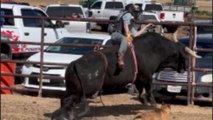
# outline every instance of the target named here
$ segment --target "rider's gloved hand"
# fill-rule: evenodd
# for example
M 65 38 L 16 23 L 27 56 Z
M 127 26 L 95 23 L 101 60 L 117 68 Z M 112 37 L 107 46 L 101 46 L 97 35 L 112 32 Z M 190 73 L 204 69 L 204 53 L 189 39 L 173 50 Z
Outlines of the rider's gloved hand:
M 132 42 L 133 40 L 133 39 L 130 33 L 127 33 L 126 35 L 128 42 Z

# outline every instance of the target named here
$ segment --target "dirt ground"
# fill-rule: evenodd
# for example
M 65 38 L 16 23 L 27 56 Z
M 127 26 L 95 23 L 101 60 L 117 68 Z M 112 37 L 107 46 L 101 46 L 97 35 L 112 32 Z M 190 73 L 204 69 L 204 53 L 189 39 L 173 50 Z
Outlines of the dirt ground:
M 1 95 L 1 120 L 49 120 L 52 113 L 59 107 L 60 101 L 58 97 L 46 97 L 48 96 L 39 97 L 21 94 L 15 94 L 11 95 Z M 151 110 L 153 108 L 141 105 L 135 98 L 137 97 L 125 93 L 115 94 L 105 95 L 101 97 L 105 106 L 102 105 L 100 101 L 100 97 L 93 99 L 88 99 L 90 106 L 90 112 L 82 119 L 85 120 L 132 120 L 138 112 L 146 112 Z M 212 106 L 199 106 L 195 105 L 193 106 L 189 106 L 178 104 L 171 104 L 171 109 L 170 120 L 212 120 Z M 157 105 L 160 106 L 160 104 Z

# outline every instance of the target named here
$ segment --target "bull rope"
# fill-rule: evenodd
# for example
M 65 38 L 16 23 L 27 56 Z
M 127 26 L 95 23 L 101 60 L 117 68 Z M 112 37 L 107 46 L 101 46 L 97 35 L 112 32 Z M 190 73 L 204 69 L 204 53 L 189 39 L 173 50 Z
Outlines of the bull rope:
M 138 70 L 138 66 L 135 52 L 134 47 L 134 45 L 130 42 L 129 41 L 128 45 L 131 50 L 132 56 L 133 54 L 134 64 L 135 68 L 134 75 L 133 79 L 131 83 L 133 84 L 135 81 L 137 76 Z
M 105 106 L 105 104 L 103 102 L 101 94 L 102 86 L 103 88 L 105 74 L 107 70 L 108 62 L 107 58 L 106 58 L 105 54 L 102 54 L 104 53 L 100 51 L 101 47 L 98 45 L 94 48 L 94 52 L 99 53 L 102 57 L 104 60 L 104 64 L 105 62 L 104 67 L 104 72 L 102 78 L 99 92 L 100 94 L 100 100 L 103 106 Z

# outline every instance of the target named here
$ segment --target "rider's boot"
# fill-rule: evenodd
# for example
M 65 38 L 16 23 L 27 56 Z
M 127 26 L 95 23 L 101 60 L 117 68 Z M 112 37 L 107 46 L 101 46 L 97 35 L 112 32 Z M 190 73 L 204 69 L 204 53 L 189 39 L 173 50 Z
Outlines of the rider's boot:
M 118 65 L 121 70 L 124 68 L 124 53 L 118 53 Z

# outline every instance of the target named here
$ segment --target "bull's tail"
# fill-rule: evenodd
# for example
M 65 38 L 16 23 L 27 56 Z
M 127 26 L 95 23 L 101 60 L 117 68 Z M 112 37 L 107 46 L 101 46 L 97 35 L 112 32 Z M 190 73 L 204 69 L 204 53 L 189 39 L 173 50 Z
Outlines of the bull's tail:
M 70 64 L 69 64 L 65 73 L 66 87 L 66 95 L 61 101 L 61 106 L 67 105 L 71 106 L 73 110 L 78 114 L 74 116 L 81 117 L 86 114 L 89 110 L 88 105 L 86 101 L 85 89 L 84 91 L 83 86 L 82 79 L 79 77 L 77 68 L 75 62 L 74 62 Z M 69 85 L 77 85 L 79 84 L 80 86 L 80 92 L 72 91 L 73 87 Z M 69 78 L 75 77 L 75 78 L 79 80 L 74 81 Z M 81 109 L 83 104 L 84 106 L 83 110 Z M 75 83 L 76 82 L 78 83 Z
M 73 69 L 75 73 L 77 78 L 78 78 L 80 84 L 81 90 L 81 97 L 82 97 L 86 98 L 85 91 L 83 87 L 83 83 L 81 78 L 78 73 L 78 71 L 76 65 L 73 66 L 74 69 Z
M 82 87 L 84 86 L 82 80 L 78 74 L 78 71 L 76 65 L 74 65 L 74 70 L 79 81 L 81 89 L 80 104 L 80 106 L 82 102 L 82 104 L 84 107 L 84 108 L 83 112 L 80 113 L 76 116 L 80 117 L 84 116 L 89 110 L 89 108 L 88 104 L 86 100 L 86 96 L 85 89 Z
M 77 69 L 75 62 L 74 62 L 70 64 L 69 64 L 65 73 L 66 84 L 66 88 L 67 90 L 65 91 L 69 92 L 72 90 L 69 90 L 71 84 L 79 84 L 77 83 L 72 83 L 74 82 L 69 79 L 74 76 L 69 76 L 71 75 L 75 75 L 75 77 L 79 80 L 75 82 L 79 82 L 80 86 L 81 92 L 79 97 L 86 97 L 85 94 L 85 90 L 83 89 L 83 85 L 81 77 L 78 75 L 79 71 Z M 66 93 L 69 95 L 71 94 L 72 96 L 73 92 L 70 93 Z M 66 97 L 68 97 L 67 95 Z M 79 93 L 78 94 L 79 96 Z

